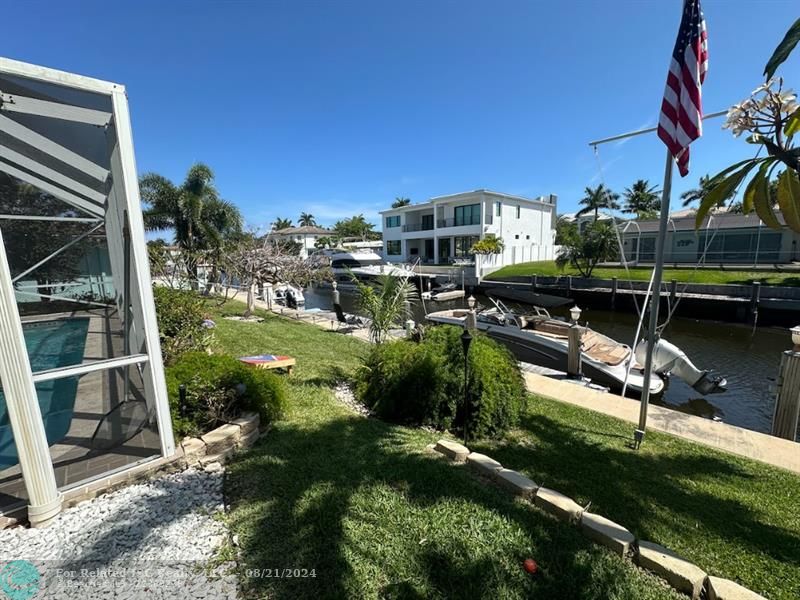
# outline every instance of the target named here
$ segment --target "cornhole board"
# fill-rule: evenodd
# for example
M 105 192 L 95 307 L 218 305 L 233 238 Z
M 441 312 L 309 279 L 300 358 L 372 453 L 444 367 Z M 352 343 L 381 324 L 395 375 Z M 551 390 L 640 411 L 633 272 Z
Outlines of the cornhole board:
M 241 357 L 239 359 L 240 361 L 257 368 L 270 369 L 285 368 L 290 375 L 293 368 L 297 361 L 292 357 L 284 355 L 263 354 L 265 355 L 260 355 Z

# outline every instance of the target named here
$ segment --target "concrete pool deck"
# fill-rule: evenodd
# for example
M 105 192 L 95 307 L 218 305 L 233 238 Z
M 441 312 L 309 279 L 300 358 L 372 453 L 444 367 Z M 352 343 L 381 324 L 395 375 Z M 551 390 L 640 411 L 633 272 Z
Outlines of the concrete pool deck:
M 663 432 L 713 448 L 772 465 L 800 474 L 800 444 L 792 441 L 650 404 L 648 411 L 648 429 Z M 638 425 L 640 403 L 636 400 L 594 390 L 562 380 L 554 379 L 534 373 L 524 372 L 525 382 L 529 392 L 551 399 L 571 404 L 623 420 Z

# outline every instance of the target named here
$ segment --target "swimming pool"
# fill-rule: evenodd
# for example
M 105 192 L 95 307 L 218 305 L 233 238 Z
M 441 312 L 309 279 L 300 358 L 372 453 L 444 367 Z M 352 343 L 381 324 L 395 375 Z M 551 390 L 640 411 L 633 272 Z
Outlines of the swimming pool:
M 33 372 L 78 364 L 83 361 L 89 325 L 89 318 L 69 318 L 23 323 L 23 330 L 27 351 Z M 69 429 L 73 415 L 79 376 L 36 383 L 36 389 L 48 442 L 51 445 L 63 439 Z M 3 394 L 0 390 L 0 469 L 15 465 L 18 459 Z

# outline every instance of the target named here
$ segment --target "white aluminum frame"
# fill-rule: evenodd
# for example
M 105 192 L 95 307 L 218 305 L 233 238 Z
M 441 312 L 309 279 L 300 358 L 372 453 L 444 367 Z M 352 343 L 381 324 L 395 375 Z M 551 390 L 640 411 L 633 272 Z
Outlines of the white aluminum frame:
M 136 366 L 140 369 L 145 388 L 145 397 L 157 421 L 162 457 L 174 454 L 175 446 L 161 354 L 138 184 L 128 103 L 124 86 L 0 57 L 0 75 L 21 77 L 106 96 L 110 99 L 111 113 L 63 103 L 0 92 L 0 130 L 97 181 L 99 189 L 108 189 L 107 195 L 76 181 L 71 177 L 0 144 L 0 170 L 56 196 L 90 217 L 49 217 L 37 215 L 0 215 L 0 220 L 43 220 L 105 223 L 118 310 L 124 321 L 126 352 L 124 356 L 33 373 L 29 367 L 17 369 L 17 377 L 28 390 L 37 382 L 98 371 Z M 109 146 L 110 171 L 69 149 L 2 114 L 16 112 L 104 127 Z M 52 464 L 41 424 L 34 422 L 15 426 L 14 437 L 34 431 L 37 444 L 33 459 L 40 464 L 49 463 L 49 474 L 22 473 L 30 496 L 29 515 L 42 515 L 38 506 L 48 506 L 46 520 L 52 516 L 51 504 L 57 500 L 30 493 L 32 489 L 42 490 L 39 478 L 52 479 Z M 0 337 L 12 337 L 16 351 L 25 347 L 21 327 L 13 326 L 13 319 L 0 320 Z M 0 279 L 0 296 L 5 304 L 13 303 L 14 294 L 18 293 L 9 274 Z M 6 359 L 12 346 L 0 345 L 0 360 L 7 364 L 19 364 Z M 19 319 L 15 304 L 5 308 Z M 30 403 L 31 399 L 19 398 L 15 403 Z M 63 247 L 44 260 L 52 259 Z M 7 265 L 0 273 L 8 273 Z

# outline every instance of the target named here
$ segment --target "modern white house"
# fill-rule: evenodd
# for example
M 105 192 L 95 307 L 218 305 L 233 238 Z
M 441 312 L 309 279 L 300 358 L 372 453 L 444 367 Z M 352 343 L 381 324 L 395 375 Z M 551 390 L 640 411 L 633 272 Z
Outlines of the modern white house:
M 298 227 L 290 227 L 274 231 L 270 235 L 271 239 L 278 241 L 285 241 L 296 242 L 301 245 L 300 255 L 305 258 L 316 249 L 316 242 L 321 238 L 333 235 L 333 231 L 315 226 L 300 226 Z
M 503 240 L 505 247 L 502 254 L 477 257 L 476 276 L 481 277 L 503 266 L 523 262 L 554 259 L 557 198 L 554 194 L 533 199 L 481 189 L 433 198 L 426 202 L 381 211 L 382 221 L 384 257 L 390 262 L 418 262 L 436 264 L 474 261 L 475 257 L 469 252 L 475 242 L 489 235 L 495 235 Z
M 595 222 L 595 217 L 594 212 L 590 212 L 579 215 L 575 212 L 571 213 L 565 213 L 560 216 L 560 219 L 566 222 L 576 223 L 579 232 L 583 233 L 588 225 Z M 613 216 L 601 210 L 598 214 L 597 221 L 604 222 L 613 222 L 614 218 Z

